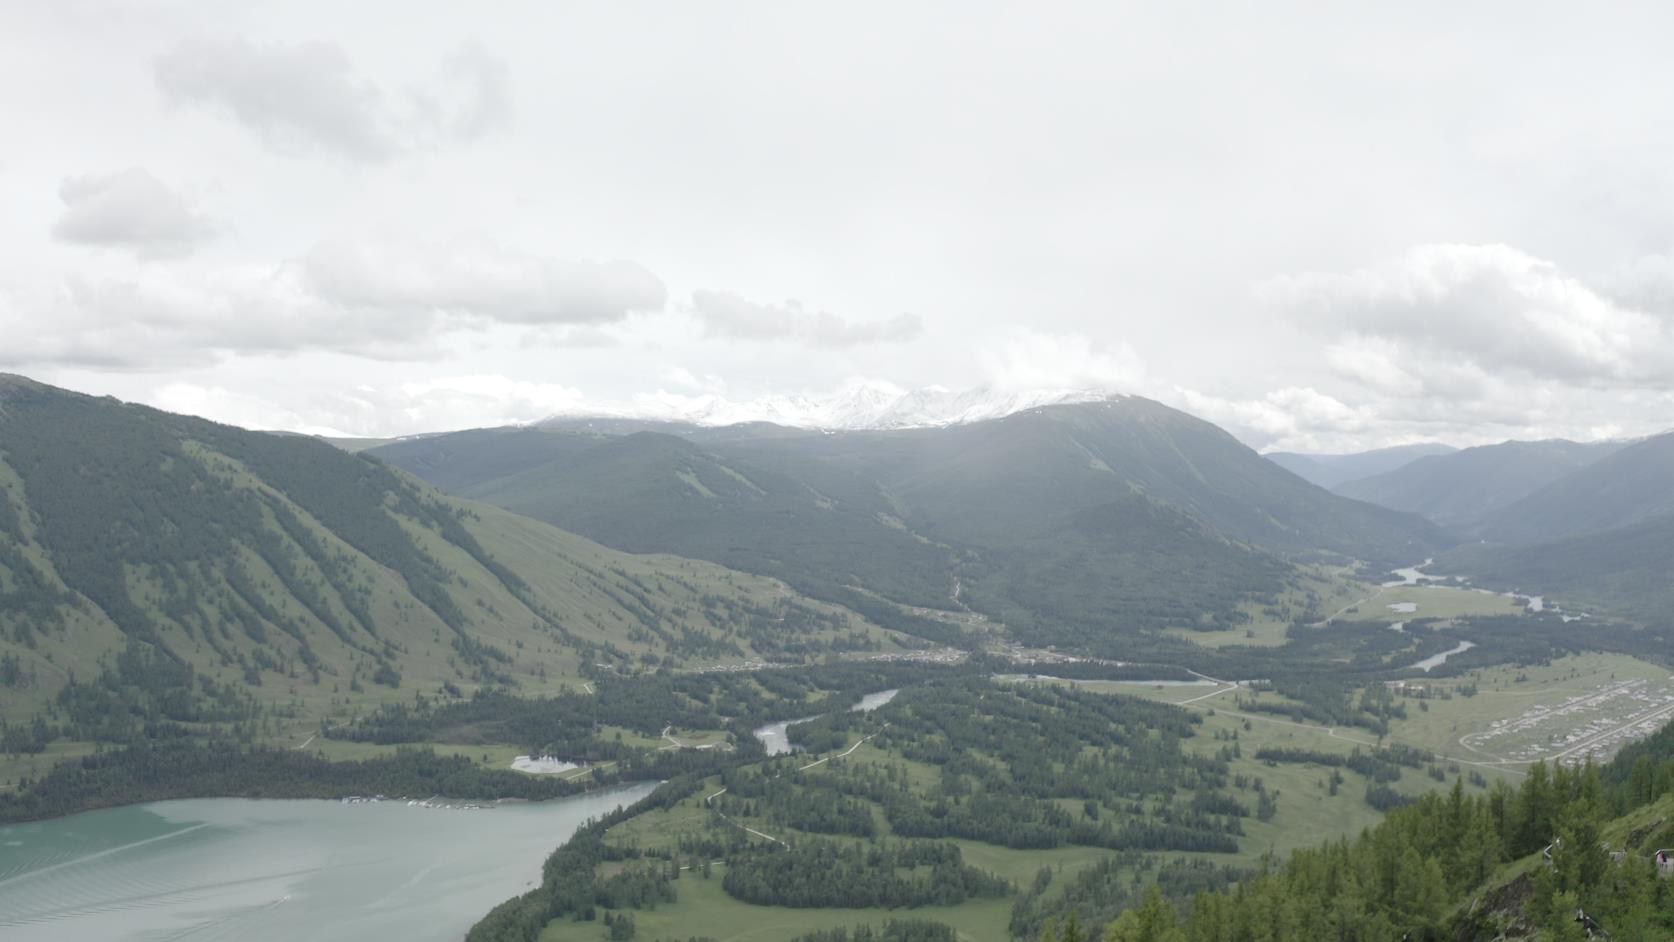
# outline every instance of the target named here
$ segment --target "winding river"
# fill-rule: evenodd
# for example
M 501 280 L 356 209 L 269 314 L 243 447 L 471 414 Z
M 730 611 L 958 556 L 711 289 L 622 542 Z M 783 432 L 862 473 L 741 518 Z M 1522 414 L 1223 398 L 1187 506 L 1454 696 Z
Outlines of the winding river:
M 648 794 L 655 786 L 648 782 L 555 801 L 470 810 L 410 807 L 403 801 L 351 804 L 311 800 L 193 799 L 96 811 L 48 821 L 0 828 L 0 938 L 10 942 L 92 942 L 188 940 L 456 940 L 490 908 L 538 883 L 542 861 L 584 822 Z
M 796 751 L 796 747 L 788 741 L 787 730 L 789 726 L 817 719 L 824 714 L 768 724 L 753 731 L 757 739 L 761 741 L 768 755 L 778 755 Z M 870 712 L 888 703 L 900 692 L 897 688 L 864 695 L 860 701 L 849 708 L 850 712 Z

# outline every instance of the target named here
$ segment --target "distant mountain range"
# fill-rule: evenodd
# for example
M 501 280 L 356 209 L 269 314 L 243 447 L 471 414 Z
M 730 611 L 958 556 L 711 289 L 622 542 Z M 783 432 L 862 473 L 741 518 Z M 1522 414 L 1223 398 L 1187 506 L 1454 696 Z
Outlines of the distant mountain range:
M 557 524 L 623 550 L 672 552 L 779 577 L 811 595 L 853 603 L 872 594 L 914 606 L 956 610 L 968 605 L 1041 641 L 1130 636 L 1139 629 L 1237 624 L 1250 605 L 1274 600 L 1295 577 L 1292 561 L 1329 555 L 1397 563 L 1421 559 L 1450 542 L 1440 529 L 1420 518 L 1341 498 L 1283 471 L 1217 427 L 1148 399 L 1125 397 L 1036 406 L 988 420 L 894 430 L 811 431 L 761 423 L 713 428 L 685 424 L 573 420 L 543 427 L 468 431 L 393 444 L 369 452 L 451 491 Z
M 1420 514 L 1455 533 L 1463 545 L 1436 558 L 1435 571 L 1466 576 L 1484 585 L 1544 595 L 1558 595 L 1572 604 L 1629 615 L 1641 621 L 1667 622 L 1674 607 L 1674 436 L 1674 432 L 1638 440 L 1583 443 L 1561 440 L 1509 442 L 1420 457 L 1373 476 L 1334 484 L 1336 493 L 1394 509 Z
M 1418 513 L 1440 524 L 1468 533 L 1499 511 L 1623 447 L 1620 442 L 1582 443 L 1560 440 L 1528 442 L 1513 441 L 1421 457 L 1383 473 L 1334 485 L 1336 493 L 1392 508 Z
M 1335 454 L 1309 454 L 1289 452 L 1267 453 L 1267 458 L 1310 482 L 1326 488 L 1334 488 L 1345 482 L 1373 476 L 1393 471 L 1423 457 L 1449 454 L 1457 449 L 1441 443 L 1419 443 L 1392 447 L 1357 453 Z
M 663 393 L 622 403 L 595 403 L 556 413 L 539 424 L 567 424 L 589 420 L 670 423 L 710 427 L 765 423 L 791 428 L 835 430 L 930 428 L 984 421 L 1043 406 L 1119 399 L 1120 393 L 1082 389 L 1003 390 L 986 386 L 957 391 L 935 386 L 906 389 L 885 382 L 853 381 L 829 396 L 773 395 L 734 401 L 716 393 L 693 396 Z
M 1485 517 L 1480 535 L 1493 542 L 1511 543 L 1553 539 L 1633 525 L 1648 518 L 1674 512 L 1674 432 L 1606 449 L 1597 459 Z

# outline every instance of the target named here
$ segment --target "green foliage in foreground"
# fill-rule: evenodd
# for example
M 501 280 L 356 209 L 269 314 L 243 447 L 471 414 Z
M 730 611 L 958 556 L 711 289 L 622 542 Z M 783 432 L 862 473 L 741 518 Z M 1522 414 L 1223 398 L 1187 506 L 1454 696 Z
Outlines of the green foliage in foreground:
M 1121 914 L 1104 932 L 1106 942 L 1280 942 L 1335 938 L 1350 942 L 1496 938 L 1515 925 L 1545 933 L 1542 938 L 1574 939 L 1576 911 L 1583 910 L 1621 939 L 1652 940 L 1674 939 L 1674 887 L 1655 879 L 1649 848 L 1630 844 L 1622 861 L 1614 863 L 1600 838 L 1613 809 L 1633 802 L 1635 796 L 1621 788 L 1609 788 L 1596 769 L 1573 770 L 1536 764 L 1520 788 L 1503 787 L 1483 797 L 1466 797 L 1458 783 L 1449 796 L 1429 795 L 1398 811 L 1354 842 L 1340 841 L 1296 853 L 1283 865 L 1226 892 L 1198 894 L 1183 915 L 1155 888 L 1144 903 Z M 1502 865 L 1550 849 L 1551 862 L 1519 878 L 1516 891 L 1481 890 Z M 1039 937 L 1045 942 L 1067 942 L 1069 935 L 1051 927 Z M 1475 896 L 1477 903 L 1460 915 L 1459 908 Z

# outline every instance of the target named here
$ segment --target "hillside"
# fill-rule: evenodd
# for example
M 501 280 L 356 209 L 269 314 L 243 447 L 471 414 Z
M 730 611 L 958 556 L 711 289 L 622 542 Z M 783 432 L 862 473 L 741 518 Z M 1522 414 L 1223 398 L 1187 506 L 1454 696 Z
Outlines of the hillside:
M 1481 527 L 1481 535 L 1492 542 L 1515 543 L 1553 539 L 1633 524 L 1652 516 L 1674 511 L 1674 432 L 1635 442 L 1487 516 Z
M 1618 613 L 1646 623 L 1668 624 L 1674 608 L 1674 515 L 1664 515 L 1633 525 L 1530 544 L 1513 545 L 1469 544 L 1436 557 L 1435 571 L 1466 576 L 1481 585 L 1557 598 L 1566 608 Z
M 633 553 L 668 552 L 783 578 L 802 589 L 834 598 L 855 584 L 909 604 L 946 607 L 951 590 L 952 551 L 916 537 L 884 515 L 880 502 L 833 501 L 792 477 L 722 456 L 673 435 L 645 431 L 619 436 L 532 429 L 504 429 L 466 432 L 381 448 L 373 454 L 454 492 L 546 521 Z
M 1344 482 L 1391 472 L 1421 458 L 1452 453 L 1456 449 L 1441 443 L 1419 443 L 1353 453 L 1331 454 L 1317 454 L 1290 452 L 1271 452 L 1263 456 L 1308 481 L 1322 487 L 1333 489 Z
M 47 705 L 68 738 L 123 741 L 145 733 L 137 724 L 242 724 L 256 737 L 306 728 L 353 703 L 493 684 L 541 690 L 603 667 L 733 662 L 748 657 L 795 660 L 842 649 L 893 648 L 885 633 L 845 610 L 797 598 L 779 583 L 691 560 L 628 556 L 524 517 L 455 500 L 394 469 L 308 438 L 251 432 L 5 377 L 0 380 L 0 718 L 20 724 Z
M 674 552 L 778 577 L 811 594 L 853 602 L 856 588 L 906 604 L 953 610 L 971 606 L 1039 641 L 1087 640 L 1149 628 L 1235 625 L 1249 603 L 1270 603 L 1294 578 L 1283 557 L 1309 558 L 1323 552 L 1396 563 L 1422 558 L 1447 543 L 1440 531 L 1423 520 L 1332 495 L 1287 473 L 1212 425 L 1145 399 L 1039 407 L 996 420 L 932 429 L 819 433 L 760 424 L 719 428 L 674 427 L 615 436 L 574 427 L 470 431 L 386 446 L 371 453 L 437 484 L 629 550 Z
M 1447 527 L 1469 528 L 1495 512 L 1611 454 L 1623 446 L 1617 442 L 1579 443 L 1561 439 L 1531 442 L 1507 442 L 1419 458 L 1395 470 L 1334 485 L 1335 493 L 1389 508 L 1416 513 Z

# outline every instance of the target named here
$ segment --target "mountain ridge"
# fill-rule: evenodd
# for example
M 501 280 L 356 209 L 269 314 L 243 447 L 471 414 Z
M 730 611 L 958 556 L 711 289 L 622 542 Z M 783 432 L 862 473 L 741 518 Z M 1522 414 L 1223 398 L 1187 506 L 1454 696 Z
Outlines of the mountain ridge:
M 792 428 L 831 430 L 872 430 L 943 427 L 995 419 L 1041 406 L 1120 399 L 1122 394 L 1103 390 L 1068 388 L 1004 390 L 989 385 L 954 391 L 937 385 L 906 389 L 887 382 L 859 381 L 846 384 L 827 396 L 769 395 L 734 401 L 714 392 L 696 396 L 661 393 L 622 403 L 601 403 L 562 410 L 531 424 L 548 425 L 592 420 L 682 423 L 705 427 L 766 423 Z
M 1584 443 L 1558 439 L 1527 442 L 1511 441 L 1423 457 L 1383 474 L 1340 483 L 1333 488 L 1336 493 L 1399 510 L 1418 513 L 1442 525 L 1468 530 L 1498 511 L 1625 447 L 1624 443 L 1608 442 Z
M 1440 529 L 1422 519 L 1330 494 L 1266 460 L 1218 427 L 1149 399 L 1127 398 L 1042 406 L 990 420 L 924 429 L 817 431 L 768 426 L 680 427 L 599 426 L 482 430 L 386 446 L 371 453 L 461 494 L 555 523 L 624 550 L 674 552 L 780 578 L 811 595 L 853 605 L 856 585 L 900 604 L 953 610 L 967 605 L 1041 643 L 1100 643 L 1163 627 L 1227 629 L 1247 618 L 1250 604 L 1271 609 L 1296 578 L 1295 564 L 1320 556 L 1372 558 L 1380 565 L 1406 565 L 1452 542 Z M 1101 527 L 1070 526 L 1080 518 L 1105 521 Z
M 1436 442 L 1423 442 L 1351 453 L 1319 454 L 1292 452 L 1267 452 L 1264 457 L 1314 484 L 1331 489 L 1347 481 L 1392 471 L 1427 456 L 1451 453 L 1457 450 L 1452 446 Z
M 127 719 L 154 711 L 152 723 L 198 715 L 196 677 L 234 702 L 287 702 L 294 713 L 262 720 L 286 728 L 358 702 L 447 687 L 518 686 L 543 691 L 593 670 L 752 659 L 798 660 L 840 650 L 898 649 L 890 636 L 851 612 L 801 598 L 777 582 L 692 560 L 626 555 L 528 518 L 447 496 L 407 472 L 306 437 L 270 435 L 62 390 L 14 377 L 0 377 L 0 657 L 12 665 L 0 687 L 0 720 L 23 721 L 71 686 L 79 697 L 126 697 L 130 682 L 111 672 L 123 659 L 145 666 L 134 677 L 186 675 L 184 686 L 153 692 L 160 700 L 106 712 Z M 121 742 L 119 731 L 86 729 L 76 738 Z

